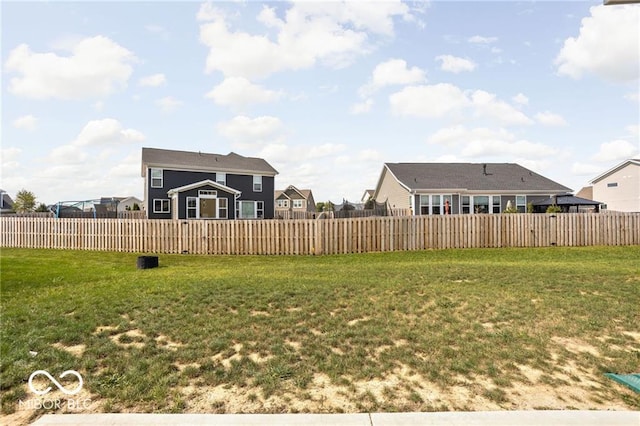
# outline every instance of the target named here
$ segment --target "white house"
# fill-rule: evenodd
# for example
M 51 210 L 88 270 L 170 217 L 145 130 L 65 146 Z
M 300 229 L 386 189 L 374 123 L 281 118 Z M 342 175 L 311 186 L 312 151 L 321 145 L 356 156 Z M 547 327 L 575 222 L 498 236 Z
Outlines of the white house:
M 629 159 L 619 164 L 590 181 L 592 188 L 592 198 L 600 201 L 606 205 L 607 210 L 625 212 L 640 212 L 640 159 Z

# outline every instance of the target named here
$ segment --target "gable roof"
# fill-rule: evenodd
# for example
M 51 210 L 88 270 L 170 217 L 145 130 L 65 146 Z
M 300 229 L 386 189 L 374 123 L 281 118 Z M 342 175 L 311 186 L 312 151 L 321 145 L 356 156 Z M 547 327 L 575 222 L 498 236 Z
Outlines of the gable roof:
M 554 193 L 555 192 L 570 192 L 571 189 L 523 167 L 514 163 L 385 163 L 385 166 L 402 185 L 410 191 L 435 190 L 499 191 L 520 191 L 525 192 L 537 191 Z
M 142 175 L 144 178 L 147 167 L 154 167 L 171 169 L 216 172 L 225 172 L 241 174 L 258 174 L 270 176 L 274 176 L 279 173 L 264 159 L 251 157 L 245 157 L 233 152 L 226 155 L 197 152 L 180 151 L 152 148 L 142 148 Z
M 619 170 L 628 166 L 629 165 L 633 165 L 640 166 L 640 159 L 628 159 L 610 169 L 598 176 L 589 182 L 592 184 L 596 183 Z
M 210 186 L 225 192 L 230 193 L 236 195 L 240 195 L 241 193 L 240 191 L 218 183 L 208 179 L 201 181 L 179 187 L 171 189 L 167 192 L 170 197 L 178 193 L 194 189 L 204 186 Z
M 275 190 L 275 198 L 277 199 L 282 196 L 286 197 L 288 199 L 303 199 L 308 200 L 312 195 L 312 191 L 309 189 L 299 189 L 292 185 L 290 185 L 284 190 Z M 301 198 L 296 198 L 289 195 L 291 191 L 295 192 L 299 194 Z
M 11 210 L 13 207 L 14 202 L 10 195 L 5 191 L 1 189 L 0 190 L 0 195 L 1 199 L 0 208 L 4 210 Z

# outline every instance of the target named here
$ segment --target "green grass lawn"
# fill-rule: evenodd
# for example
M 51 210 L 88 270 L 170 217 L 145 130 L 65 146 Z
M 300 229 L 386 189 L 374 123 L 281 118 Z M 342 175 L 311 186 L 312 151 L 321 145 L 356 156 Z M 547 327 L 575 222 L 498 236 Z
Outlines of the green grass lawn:
M 43 250 L 1 249 L 1 374 L 2 412 L 6 415 L 18 410 L 18 402 L 30 395 L 25 381 L 37 369 L 58 373 L 71 368 L 80 372 L 97 410 L 109 412 L 323 412 L 583 408 L 640 409 L 639 396 L 602 375 L 607 372 L 640 372 L 640 246 L 629 247 L 457 250 L 314 257 L 253 257 L 160 255 L 160 269 L 136 270 L 136 254 Z

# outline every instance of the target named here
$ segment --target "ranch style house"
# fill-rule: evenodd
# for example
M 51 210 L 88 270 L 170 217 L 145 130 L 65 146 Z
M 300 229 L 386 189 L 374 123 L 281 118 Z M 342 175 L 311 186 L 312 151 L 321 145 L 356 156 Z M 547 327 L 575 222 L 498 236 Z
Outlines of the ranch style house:
M 413 215 L 472 214 L 494 214 L 503 212 L 509 204 L 520 212 L 526 212 L 528 204 L 555 196 L 568 193 L 571 189 L 549 179 L 515 163 L 385 163 L 376 187 L 373 197 L 377 202 L 388 202 L 389 208 L 400 209 L 410 209 Z

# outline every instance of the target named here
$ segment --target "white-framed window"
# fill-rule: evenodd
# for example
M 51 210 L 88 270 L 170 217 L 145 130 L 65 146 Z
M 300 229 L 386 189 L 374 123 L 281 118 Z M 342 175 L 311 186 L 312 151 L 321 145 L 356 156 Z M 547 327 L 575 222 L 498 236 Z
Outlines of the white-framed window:
M 204 196 L 217 197 L 217 191 L 215 190 L 199 190 L 198 193 L 199 196 Z
M 469 214 L 471 213 L 470 202 L 470 196 L 464 195 L 460 198 L 462 199 L 461 202 L 462 214 Z
M 260 219 L 264 218 L 264 201 L 237 201 L 236 206 L 236 219 Z
M 420 195 L 420 214 L 423 215 L 437 215 L 452 214 L 452 195 L 434 194 L 432 195 Z
M 276 204 L 278 208 L 288 208 L 289 206 L 289 200 L 285 199 L 281 199 L 277 200 Z
M 501 196 L 492 196 L 492 213 L 495 214 L 501 213 Z
M 254 175 L 253 178 L 253 191 L 256 192 L 262 192 L 262 176 L 260 175 Z
M 431 206 L 432 210 L 430 214 L 437 215 L 443 214 L 441 212 L 441 199 L 440 195 L 432 195 L 431 198 Z
M 226 185 L 226 173 L 218 172 L 216 174 L 216 183 L 227 186 Z
M 616 187 L 618 187 L 618 183 L 617 182 L 613 182 L 611 183 L 607 183 L 607 187 L 611 188 Z
M 198 198 L 196 197 L 186 197 L 186 215 L 187 219 L 193 219 L 197 218 L 197 208 Z
M 221 219 L 227 219 L 228 217 L 228 202 L 227 198 L 218 198 L 218 218 Z
M 155 168 L 151 168 L 150 170 L 151 182 L 151 187 L 154 188 L 162 188 L 163 186 L 163 169 Z
M 294 200 L 293 201 L 293 208 L 295 208 L 300 209 L 304 207 L 304 200 L 298 199 Z
M 526 204 L 526 196 L 522 195 L 518 195 L 517 197 L 516 195 L 516 208 L 519 213 L 524 213 L 527 211 Z
M 420 195 L 420 214 L 422 215 L 426 215 L 430 214 L 430 196 L 428 195 Z
M 153 202 L 153 212 L 156 213 L 170 213 L 170 200 L 168 199 L 154 199 Z
M 482 214 L 483 213 L 489 213 L 489 196 L 473 196 L 473 203 L 474 213 Z

